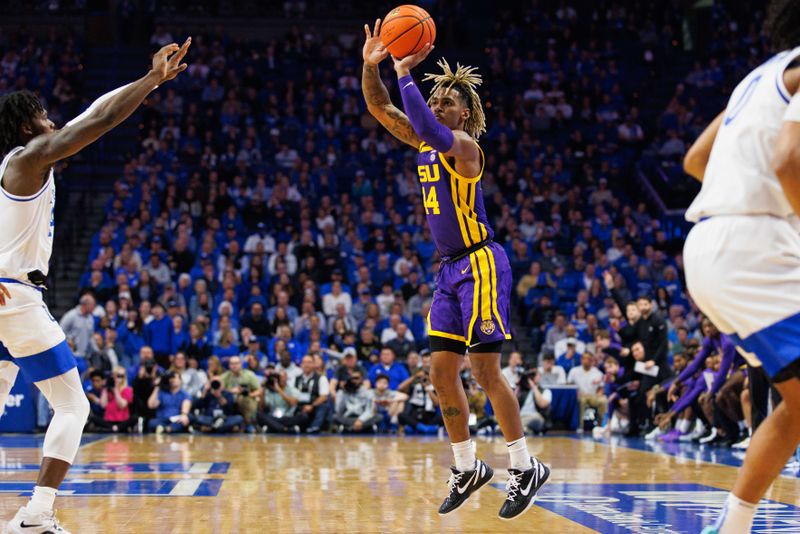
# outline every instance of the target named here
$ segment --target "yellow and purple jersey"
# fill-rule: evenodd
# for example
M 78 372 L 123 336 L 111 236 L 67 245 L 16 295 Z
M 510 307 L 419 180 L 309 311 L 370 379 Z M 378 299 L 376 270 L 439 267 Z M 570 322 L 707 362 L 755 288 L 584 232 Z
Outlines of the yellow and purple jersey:
M 480 181 L 485 163 L 483 152 L 478 145 L 481 159 L 481 171 L 476 177 L 468 178 L 460 175 L 439 152 L 423 142 L 419 149 L 417 170 L 421 186 L 426 217 L 436 246 L 441 256 L 448 257 L 456 255 L 481 242 L 494 237 L 494 233 L 489 224 L 486 214 Z
M 428 332 L 430 336 L 464 343 L 464 348 L 511 339 L 510 324 L 510 300 L 512 276 L 508 258 L 502 246 L 491 241 L 494 236 L 486 215 L 480 182 L 485 164 L 484 155 L 480 148 L 481 171 L 476 177 L 467 178 L 457 173 L 444 156 L 423 142 L 419 148 L 418 171 L 426 215 L 436 246 L 443 260 L 437 275 L 435 291 L 428 318 Z

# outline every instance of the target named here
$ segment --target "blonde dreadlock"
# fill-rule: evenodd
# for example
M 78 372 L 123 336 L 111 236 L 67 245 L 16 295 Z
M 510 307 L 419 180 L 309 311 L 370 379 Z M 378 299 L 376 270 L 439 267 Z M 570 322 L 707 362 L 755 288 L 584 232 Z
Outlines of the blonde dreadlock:
M 457 70 L 453 72 L 447 61 L 443 58 L 436 63 L 444 71 L 440 74 L 426 73 L 424 81 L 434 81 L 435 85 L 428 100 L 429 105 L 434 93 L 441 88 L 450 89 L 455 85 L 468 95 L 468 106 L 470 114 L 465 123 L 465 131 L 477 140 L 486 130 L 486 120 L 479 96 L 476 91 L 476 87 L 482 84 L 481 75 L 476 73 L 478 67 L 463 66 L 457 63 Z

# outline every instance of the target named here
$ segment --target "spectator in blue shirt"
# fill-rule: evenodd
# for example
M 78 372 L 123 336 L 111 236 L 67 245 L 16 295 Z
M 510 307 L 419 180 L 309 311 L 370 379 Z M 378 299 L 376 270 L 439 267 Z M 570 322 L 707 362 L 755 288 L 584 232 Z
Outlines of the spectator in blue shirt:
M 188 330 L 185 325 L 183 316 L 179 315 L 175 315 L 171 319 L 173 326 L 172 344 L 171 347 L 170 354 L 175 354 L 182 348 L 180 347 L 188 346 L 190 339 L 190 335 Z
M 90 374 L 90 384 L 85 391 L 90 404 L 91 411 L 89 421 L 91 424 L 94 420 L 103 421 L 104 409 L 100 403 L 100 397 L 106 381 L 103 371 L 99 370 L 93 370 Z
M 386 347 L 381 350 L 378 363 L 371 368 L 369 374 L 370 382 L 374 384 L 376 379 L 379 374 L 388 376 L 390 389 L 396 390 L 402 382 L 403 382 L 410 376 L 405 366 L 400 363 L 395 361 L 396 357 L 395 351 L 388 347 Z
M 154 353 L 157 362 L 163 367 L 169 367 L 170 363 L 169 358 L 172 351 L 174 330 L 172 321 L 166 316 L 164 306 L 160 303 L 156 303 L 152 309 L 154 319 L 144 327 L 144 340 L 145 344 L 151 347 Z
M 174 372 L 169 372 L 156 381 L 157 385 L 148 399 L 148 408 L 156 411 L 156 416 L 148 422 L 148 426 L 150 430 L 160 434 L 164 432 L 171 433 L 183 432 L 187 430 L 189 423 L 189 416 L 191 408 L 191 401 L 189 395 L 181 389 L 181 376 Z

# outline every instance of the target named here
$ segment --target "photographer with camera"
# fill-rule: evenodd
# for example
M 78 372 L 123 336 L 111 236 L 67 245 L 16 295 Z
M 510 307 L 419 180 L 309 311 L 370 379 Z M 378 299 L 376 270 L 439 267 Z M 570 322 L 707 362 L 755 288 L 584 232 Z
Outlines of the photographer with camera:
M 155 415 L 153 411 L 148 408 L 148 400 L 156 387 L 156 381 L 163 373 L 163 369 L 157 365 L 152 349 L 148 346 L 143 346 L 139 352 L 139 362 L 128 370 L 128 375 L 134 377 L 132 384 L 134 397 L 133 404 L 133 411 L 135 416 L 143 420 L 140 424 L 140 432 L 144 426 L 146 420 L 150 419 Z
M 518 387 L 521 375 L 524 370 L 522 354 L 518 351 L 513 351 L 509 356 L 508 365 L 502 369 L 502 373 L 508 382 L 512 390 Z
M 221 378 L 224 389 L 233 395 L 240 414 L 244 417 L 244 421 L 248 432 L 255 432 L 255 417 L 258 407 L 259 400 L 262 395 L 262 389 L 256 376 L 252 371 L 243 368 L 241 357 L 237 356 L 232 356 L 229 361 L 229 370 L 224 373 Z
M 183 432 L 187 430 L 189 423 L 189 415 L 191 408 L 191 399 L 181 388 L 181 377 L 176 373 L 171 371 L 156 379 L 156 387 L 151 394 L 148 400 L 148 408 L 156 411 L 156 416 L 148 422 L 148 429 L 159 434 L 164 432 L 173 433 Z
M 239 432 L 243 428 L 244 418 L 236 412 L 236 404 L 233 395 L 229 392 L 223 389 L 223 384 L 220 378 L 216 377 L 203 385 L 199 398 L 193 403 L 193 413 L 188 417 L 193 428 L 205 433 L 218 433 Z
M 330 380 L 330 394 L 333 401 L 336 402 L 337 392 L 352 374 L 354 372 L 358 372 L 363 377 L 367 376 L 366 370 L 358 362 L 356 355 L 356 349 L 353 347 L 348 347 L 344 349 L 341 361 L 339 365 L 336 369 L 333 376 Z M 370 383 L 368 379 L 364 383 L 366 389 L 370 389 Z
M 299 402 L 300 392 L 289 382 L 287 372 L 268 365 L 266 372 L 263 393 L 256 416 L 258 424 L 264 432 L 288 433 L 292 431 L 299 432 L 300 425 L 308 423 L 307 415 L 297 415 L 296 408 Z
M 377 425 L 382 421 L 383 416 L 377 413 L 372 392 L 364 385 L 363 374 L 360 370 L 353 370 L 345 382 L 336 399 L 335 412 L 333 419 L 334 423 L 338 426 L 339 432 L 377 432 Z M 355 360 L 355 353 L 351 356 Z
M 518 397 L 520 401 L 520 411 L 523 427 L 535 434 L 542 433 L 545 429 L 550 405 L 552 401 L 552 392 L 547 389 L 542 389 L 540 386 L 542 376 L 538 370 L 534 368 L 523 373 L 521 377 Z
M 402 382 L 397 390 L 410 396 L 404 410 L 398 417 L 399 424 L 406 426 L 408 430 L 426 434 L 437 433 L 443 422 L 442 418 L 437 409 L 439 403 L 437 394 L 430 380 L 430 366 L 427 362 L 416 373 Z
M 295 386 L 299 392 L 299 411 L 298 416 L 303 415 L 309 420 L 302 422 L 301 427 L 307 427 L 306 432 L 311 434 L 318 433 L 330 413 L 329 403 L 330 387 L 327 377 L 315 370 L 315 361 L 313 356 L 306 354 L 301 361 L 301 368 L 304 373 L 296 378 Z
M 130 409 L 133 399 L 133 389 L 128 386 L 126 369 L 118 365 L 112 371 L 112 375 L 108 377 L 100 398 L 100 404 L 104 409 L 103 422 L 99 426 L 101 431 L 120 432 L 127 432 L 133 426 L 134 420 L 131 415 Z

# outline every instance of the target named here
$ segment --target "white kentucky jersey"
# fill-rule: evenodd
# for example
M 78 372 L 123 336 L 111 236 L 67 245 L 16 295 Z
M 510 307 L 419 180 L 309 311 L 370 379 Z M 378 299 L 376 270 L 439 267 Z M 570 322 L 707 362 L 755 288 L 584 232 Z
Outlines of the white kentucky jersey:
M 0 166 L 0 278 L 9 278 L 27 282 L 27 273 L 38 270 L 47 276 L 52 249 L 54 229 L 55 183 L 52 168 L 45 184 L 37 193 L 24 197 L 13 195 L 2 187 L 4 174 L 10 158 L 25 148 L 17 147 L 8 153 Z
M 770 164 L 778 134 L 791 98 L 784 84 L 783 75 L 788 65 L 800 55 L 800 46 L 777 54 L 747 75 L 733 91 L 713 145 L 703 179 L 702 190 L 686 212 L 686 219 L 693 222 L 716 215 L 743 215 L 762 214 L 790 218 L 794 213 Z

